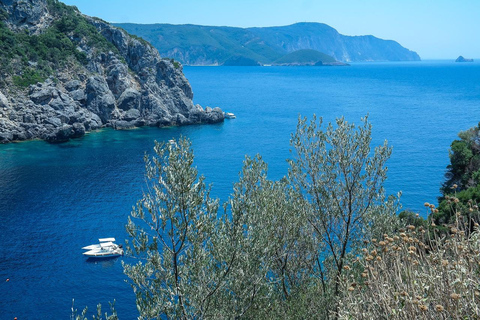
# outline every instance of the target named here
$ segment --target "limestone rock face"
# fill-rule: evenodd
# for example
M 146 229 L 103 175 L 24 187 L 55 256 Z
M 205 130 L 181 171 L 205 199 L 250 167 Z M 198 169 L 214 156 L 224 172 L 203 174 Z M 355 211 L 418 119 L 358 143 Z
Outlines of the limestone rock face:
M 116 50 L 100 51 L 86 39 L 79 40 L 77 49 L 85 54 L 87 58 L 86 63 L 60 69 L 43 82 L 31 85 L 25 89 L 14 86 L 11 80 L 0 73 L 0 144 L 12 141 L 39 138 L 52 142 L 63 142 L 71 138 L 80 137 L 89 131 L 108 126 L 118 129 L 127 129 L 144 125 L 161 127 L 165 126 L 220 122 L 224 120 L 222 111 L 215 109 L 206 111 L 198 105 L 193 104 L 193 93 L 189 83 L 183 74 L 181 65 L 168 59 L 162 59 L 156 49 L 144 40 L 131 36 L 123 30 L 98 19 L 85 16 L 75 11 L 98 30 L 98 35 L 104 37 Z M 0 8 L 9 14 L 5 25 L 14 32 L 28 32 L 32 35 L 42 33 L 50 27 L 56 17 L 51 14 L 46 0 L 0 0 Z M 75 35 L 67 34 L 73 40 Z
M 53 19 L 53 18 L 48 12 L 46 0 L 28 0 L 24 1 L 14 0 L 2 0 L 0 6 L 8 13 L 9 17 L 7 24 L 9 28 L 17 32 L 26 29 L 30 32 L 36 34 L 47 28 Z
M 0 108 L 2 108 L 3 110 L 3 108 L 7 109 L 9 107 L 9 103 L 8 100 L 2 92 L 0 90 Z

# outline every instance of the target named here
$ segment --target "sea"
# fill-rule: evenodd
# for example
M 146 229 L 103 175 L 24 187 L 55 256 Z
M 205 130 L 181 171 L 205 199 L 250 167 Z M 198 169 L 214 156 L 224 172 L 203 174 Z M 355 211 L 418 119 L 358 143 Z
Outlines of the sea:
M 191 139 L 195 156 L 195 165 L 211 186 L 213 195 L 223 201 L 227 200 L 239 175 L 245 155 L 253 156 L 259 153 L 269 165 L 269 179 L 279 179 L 288 173 L 287 159 L 292 158 L 289 141 L 300 117 L 322 117 L 325 124 L 343 115 L 348 122 L 359 123 L 361 118 L 367 116 L 373 127 L 372 147 L 387 141 L 394 149 L 388 165 L 387 195 L 402 192 L 401 201 L 403 207 L 426 217 L 425 201 L 436 204 L 449 160 L 449 146 L 460 132 L 477 125 L 480 120 L 480 63 L 455 63 L 451 61 L 423 61 L 414 62 L 354 63 L 347 67 L 184 67 L 184 72 L 194 90 L 194 103 L 204 106 L 219 107 L 237 117 L 219 124 L 164 128 L 141 128 L 127 131 L 101 130 L 63 144 L 49 144 L 42 141 L 32 141 L 0 145 L 0 319 L 70 319 L 73 310 L 80 312 L 87 306 L 91 317 L 100 302 L 103 312 L 111 310 L 109 303 L 114 303 L 120 319 L 135 319 L 138 315 L 133 291 L 122 269 L 122 262 L 135 263 L 134 258 L 126 257 L 103 261 L 89 261 L 83 257 L 81 247 L 98 242 L 97 238 L 114 237 L 122 244 L 127 237 L 125 226 L 128 216 L 145 189 L 144 155 L 153 153 L 154 141 L 166 141 L 183 136 Z

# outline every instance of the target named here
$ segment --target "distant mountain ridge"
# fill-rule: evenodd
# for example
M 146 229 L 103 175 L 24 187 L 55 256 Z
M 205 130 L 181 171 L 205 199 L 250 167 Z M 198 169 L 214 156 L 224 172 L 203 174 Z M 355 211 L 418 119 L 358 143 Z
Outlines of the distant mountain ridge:
M 173 58 L 186 65 L 221 65 L 231 57 L 242 57 L 256 61 L 262 64 L 270 64 L 286 55 L 295 51 L 307 49 L 315 50 L 330 56 L 339 61 L 347 62 L 364 61 L 417 61 L 421 59 L 416 52 L 408 50 L 395 41 L 391 40 L 384 40 L 370 35 L 364 36 L 345 36 L 326 24 L 305 22 L 286 26 L 245 28 L 189 25 L 114 23 L 128 32 L 144 38 L 157 48 L 162 56 Z

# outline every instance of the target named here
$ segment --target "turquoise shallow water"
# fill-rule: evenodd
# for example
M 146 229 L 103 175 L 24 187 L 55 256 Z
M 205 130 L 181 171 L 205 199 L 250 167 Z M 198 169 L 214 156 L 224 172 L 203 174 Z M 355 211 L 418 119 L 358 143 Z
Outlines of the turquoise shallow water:
M 328 122 L 342 115 L 354 122 L 367 114 L 373 125 L 374 144 L 379 144 L 386 138 L 394 148 L 389 165 L 388 193 L 403 191 L 402 204 L 424 215 L 423 202 L 435 202 L 448 160 L 448 147 L 460 130 L 465 130 L 477 124 L 480 119 L 480 64 L 462 64 L 438 61 L 426 62 L 357 64 L 342 68 L 283 67 L 186 67 L 184 71 L 194 90 L 196 104 L 218 106 L 237 115 L 237 119 L 215 125 L 160 129 L 144 128 L 128 131 L 103 130 L 65 144 L 53 145 L 35 141 L 0 146 L 0 217 L 2 224 L 0 235 L 0 319 L 64 319 L 69 317 L 72 299 L 79 310 L 87 304 L 92 311 L 98 302 L 108 308 L 108 301 L 115 300 L 120 319 L 134 319 L 136 314 L 132 289 L 124 280 L 120 259 L 97 263 L 88 262 L 81 255 L 80 247 L 95 242 L 97 238 L 115 236 L 121 243 L 126 236 L 124 226 L 132 206 L 141 196 L 144 180 L 143 154 L 152 150 L 154 140 L 166 140 L 183 135 L 192 139 L 198 169 L 213 186 L 213 194 L 225 200 L 238 176 L 244 155 L 260 153 L 269 164 L 271 179 L 277 179 L 286 173 L 290 133 L 294 131 L 299 113 L 310 117 L 314 112 Z

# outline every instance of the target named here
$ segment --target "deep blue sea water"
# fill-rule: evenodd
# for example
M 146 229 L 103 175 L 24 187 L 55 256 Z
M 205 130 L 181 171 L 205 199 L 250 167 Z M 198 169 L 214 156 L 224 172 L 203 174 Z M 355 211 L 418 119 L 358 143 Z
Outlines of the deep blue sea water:
M 314 112 L 328 122 L 343 115 L 350 121 L 357 122 L 367 113 L 373 126 L 374 144 L 378 145 L 385 139 L 394 147 L 389 163 L 387 193 L 403 191 L 402 202 L 405 207 L 425 214 L 423 207 L 425 201 L 435 203 L 448 161 L 448 147 L 459 131 L 468 129 L 480 122 L 480 64 L 436 61 L 401 63 L 366 63 L 343 67 L 186 67 L 184 71 L 194 90 L 194 102 L 206 106 L 218 106 L 237 115 L 237 120 L 227 120 L 223 124 L 160 129 L 144 128 L 128 131 L 104 130 L 64 144 L 52 145 L 39 141 L 0 145 L 0 319 L 68 319 L 73 298 L 78 309 L 88 306 L 91 312 L 99 302 L 108 310 L 108 302 L 115 300 L 120 319 L 136 319 L 134 295 L 122 272 L 121 260 L 130 261 L 126 258 L 94 263 L 83 258 L 81 247 L 96 242 L 99 237 L 116 237 L 119 243 L 127 237 L 124 227 L 132 207 L 141 196 L 144 183 L 143 154 L 152 150 L 154 140 L 167 140 L 184 135 L 192 140 L 198 169 L 213 186 L 213 194 L 225 200 L 238 176 L 244 155 L 260 153 L 269 164 L 271 179 L 277 179 L 286 174 L 290 135 L 295 129 L 299 114 L 310 117 Z

